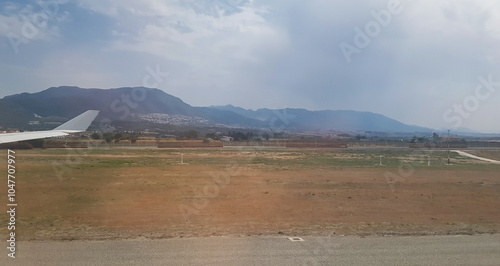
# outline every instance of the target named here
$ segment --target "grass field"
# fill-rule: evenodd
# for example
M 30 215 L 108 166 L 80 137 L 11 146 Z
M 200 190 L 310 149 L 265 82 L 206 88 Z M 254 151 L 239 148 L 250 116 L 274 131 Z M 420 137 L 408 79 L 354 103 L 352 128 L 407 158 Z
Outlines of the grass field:
M 98 239 L 146 237 L 156 238 L 220 235 L 272 235 L 277 234 L 298 235 L 354 234 L 359 235 L 384 234 L 454 234 L 499 233 L 500 226 L 500 167 L 451 153 L 451 165 L 446 165 L 447 151 L 377 150 L 363 150 L 343 149 L 335 150 L 243 149 L 119 149 L 115 150 L 81 149 L 47 149 L 43 150 L 18 150 L 16 154 L 16 197 L 18 202 L 16 232 L 20 239 Z M 0 220 L 0 232 L 6 237 L 8 218 L 4 213 Z M 499 158 L 500 151 L 489 151 L 481 155 Z M 6 193 L 1 193 L 0 202 L 8 203 Z M 6 170 L 6 151 L 0 162 Z

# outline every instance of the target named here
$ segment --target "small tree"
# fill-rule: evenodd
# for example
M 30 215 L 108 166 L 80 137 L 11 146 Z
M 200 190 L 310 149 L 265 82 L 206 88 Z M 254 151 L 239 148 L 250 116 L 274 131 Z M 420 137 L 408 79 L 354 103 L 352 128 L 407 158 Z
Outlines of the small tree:
M 441 137 L 436 133 L 434 131 L 432 138 L 433 142 L 436 143 L 440 142 L 441 141 Z
M 100 134 L 96 132 L 92 134 L 91 137 L 92 139 L 97 140 L 101 139 L 102 138 L 101 134 Z
M 186 133 L 186 137 L 190 139 L 197 139 L 198 137 L 198 132 L 194 130 L 190 130 Z
M 205 136 L 205 138 L 218 139 L 217 135 L 214 133 L 207 133 Z
M 103 134 L 103 138 L 106 142 L 107 143 L 111 143 L 112 139 L 113 139 L 112 136 L 114 136 L 110 133 L 105 133 Z

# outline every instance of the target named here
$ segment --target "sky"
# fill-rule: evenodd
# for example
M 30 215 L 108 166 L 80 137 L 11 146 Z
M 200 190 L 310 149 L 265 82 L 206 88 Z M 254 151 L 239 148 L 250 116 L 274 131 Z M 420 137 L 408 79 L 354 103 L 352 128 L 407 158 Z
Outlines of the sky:
M 379 113 L 408 124 L 440 129 L 468 128 L 480 132 L 500 133 L 500 1 L 494 0 L 400 0 L 361 0 L 357 1 L 295 0 L 74 0 L 2 1 L 0 7 L 0 97 L 25 92 L 38 92 L 54 86 L 77 86 L 85 88 L 109 88 L 142 86 L 158 88 L 194 106 L 233 105 L 249 109 L 268 108 L 303 108 L 311 110 L 353 110 Z

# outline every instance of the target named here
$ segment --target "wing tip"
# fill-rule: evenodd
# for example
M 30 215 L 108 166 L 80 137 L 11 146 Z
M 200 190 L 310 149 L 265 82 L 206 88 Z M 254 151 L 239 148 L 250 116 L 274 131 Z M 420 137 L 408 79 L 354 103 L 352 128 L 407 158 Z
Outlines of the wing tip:
M 71 131 L 82 132 L 87 130 L 90 125 L 95 119 L 99 113 L 101 111 L 97 110 L 89 110 L 85 112 L 74 118 L 54 129 L 54 130 L 63 131 Z

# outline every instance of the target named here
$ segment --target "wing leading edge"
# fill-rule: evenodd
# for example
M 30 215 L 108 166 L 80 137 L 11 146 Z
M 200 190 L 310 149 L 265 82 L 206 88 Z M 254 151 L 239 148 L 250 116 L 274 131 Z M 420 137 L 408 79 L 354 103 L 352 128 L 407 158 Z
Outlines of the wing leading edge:
M 92 122 L 98 115 L 99 111 L 93 110 L 89 110 L 82 114 L 61 125 L 53 130 L 45 131 L 25 132 L 0 134 L 0 144 L 21 141 L 54 137 L 62 137 L 72 133 L 82 132 L 86 131 Z

